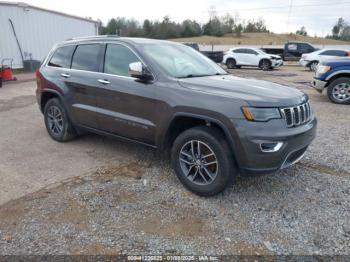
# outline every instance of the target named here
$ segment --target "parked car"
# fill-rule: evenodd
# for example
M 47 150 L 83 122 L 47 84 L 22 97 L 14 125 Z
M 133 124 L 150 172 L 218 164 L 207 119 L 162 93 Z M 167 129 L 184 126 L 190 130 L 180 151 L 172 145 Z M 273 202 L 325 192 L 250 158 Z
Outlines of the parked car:
M 308 67 L 310 70 L 315 72 L 319 63 L 328 59 L 343 57 L 349 56 L 349 52 L 348 50 L 338 49 L 323 49 L 307 54 L 303 54 L 299 62 L 303 67 Z
M 350 104 L 350 58 L 339 58 L 337 59 L 331 60 L 324 62 L 319 65 L 315 76 L 312 82 L 312 86 L 318 91 L 322 93 L 326 88 L 329 99 L 333 102 L 339 104 Z
M 262 48 L 266 53 L 271 54 L 280 55 L 284 61 L 298 61 L 301 57 L 304 54 L 313 52 L 317 50 L 319 50 L 310 44 L 305 42 L 292 41 L 294 42 L 286 42 L 283 48 L 267 47 L 269 48 Z
M 243 79 L 227 74 L 221 67 L 190 47 L 175 42 L 135 38 L 92 37 L 67 41 L 56 45 L 48 55 L 37 72 L 37 100 L 44 117 L 46 128 L 52 139 L 61 142 L 67 141 L 86 131 L 140 143 L 160 150 L 165 155 L 169 154 L 172 165 L 179 180 L 189 189 L 197 194 L 207 196 L 217 194 L 233 182 L 238 174 L 260 174 L 269 173 L 289 167 L 301 159 L 315 135 L 317 121 L 311 109 L 307 95 L 296 89 L 268 82 L 251 79 Z
M 199 47 L 198 43 L 190 42 L 185 42 L 184 45 L 189 46 L 196 50 L 200 52 L 216 63 L 221 63 L 223 59 L 223 51 L 201 51 Z
M 242 66 L 255 66 L 260 68 L 263 70 L 269 70 L 280 66 L 284 64 L 281 57 L 277 55 L 271 55 L 267 54 L 263 51 L 261 49 L 255 48 L 239 47 L 235 47 L 237 48 L 232 48 L 224 54 L 223 63 L 226 64 L 227 68 L 231 69 L 235 68 L 239 68 Z

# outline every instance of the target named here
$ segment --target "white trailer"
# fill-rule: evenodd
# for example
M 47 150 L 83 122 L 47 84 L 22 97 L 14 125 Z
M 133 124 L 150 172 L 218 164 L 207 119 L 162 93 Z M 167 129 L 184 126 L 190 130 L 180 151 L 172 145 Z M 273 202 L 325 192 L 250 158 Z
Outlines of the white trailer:
M 13 68 L 23 68 L 23 61 L 28 60 L 43 60 L 55 43 L 74 37 L 89 36 L 98 34 L 98 22 L 93 20 L 37 7 L 23 3 L 13 2 L 6 2 L 0 1 L 0 60 L 4 58 L 9 58 L 13 59 Z

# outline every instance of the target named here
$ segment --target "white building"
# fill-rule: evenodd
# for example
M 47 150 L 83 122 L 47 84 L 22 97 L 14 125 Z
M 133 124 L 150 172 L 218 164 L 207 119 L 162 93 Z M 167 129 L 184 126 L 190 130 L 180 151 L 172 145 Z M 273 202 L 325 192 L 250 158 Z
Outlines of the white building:
M 13 68 L 23 68 L 23 60 L 33 59 L 42 61 L 55 43 L 74 37 L 96 35 L 98 34 L 98 22 L 93 20 L 32 6 L 24 3 L 12 2 L 6 2 L 0 1 L 0 63 L 3 58 L 13 58 Z

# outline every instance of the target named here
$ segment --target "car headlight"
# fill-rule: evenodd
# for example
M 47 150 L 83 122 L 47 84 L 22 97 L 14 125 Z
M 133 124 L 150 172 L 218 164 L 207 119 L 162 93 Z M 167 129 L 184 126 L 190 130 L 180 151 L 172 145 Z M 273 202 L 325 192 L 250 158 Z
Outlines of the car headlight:
M 330 69 L 331 71 L 331 67 L 330 66 L 320 65 L 319 65 L 317 70 L 317 74 L 323 74 L 329 71 Z
M 264 122 L 268 121 L 272 119 L 278 119 L 282 117 L 278 108 L 262 108 L 246 107 L 242 107 L 242 110 L 243 114 L 247 120 L 252 121 Z

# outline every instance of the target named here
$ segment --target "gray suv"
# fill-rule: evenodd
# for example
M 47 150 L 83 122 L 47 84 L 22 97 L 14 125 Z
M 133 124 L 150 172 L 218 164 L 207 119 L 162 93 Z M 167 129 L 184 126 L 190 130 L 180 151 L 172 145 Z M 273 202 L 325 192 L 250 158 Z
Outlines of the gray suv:
M 308 146 L 315 137 L 316 121 L 309 103 L 307 95 L 295 89 L 268 82 L 240 78 L 230 75 L 220 67 L 203 55 L 189 47 L 174 42 L 145 39 L 100 36 L 68 40 L 55 46 L 44 61 L 37 73 L 37 100 L 43 114 L 48 133 L 55 140 L 61 142 L 68 141 L 83 132 L 88 131 L 136 142 L 169 153 L 172 165 L 179 180 L 190 190 L 200 195 L 207 196 L 216 194 L 224 190 L 238 174 L 245 175 L 270 173 L 288 167 L 302 158 Z

